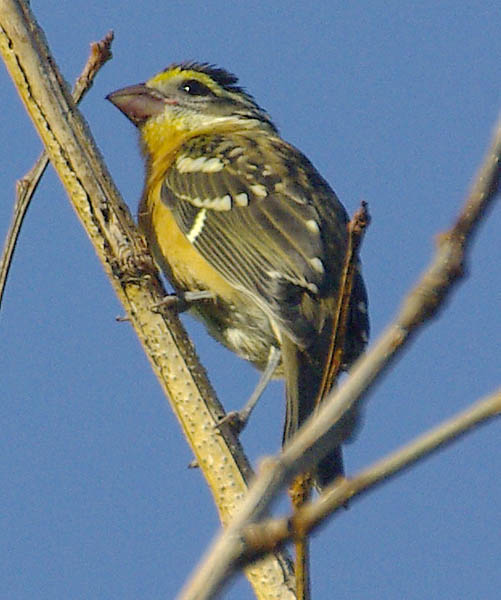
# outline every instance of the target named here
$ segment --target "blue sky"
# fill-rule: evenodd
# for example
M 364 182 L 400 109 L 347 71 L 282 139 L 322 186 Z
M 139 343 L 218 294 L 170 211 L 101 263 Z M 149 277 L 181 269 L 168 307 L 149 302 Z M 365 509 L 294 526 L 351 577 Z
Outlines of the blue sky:
M 482 157 L 501 106 L 501 13 L 498 2 L 240 2 L 41 2 L 31 3 L 64 76 L 72 83 L 85 62 L 89 43 L 115 30 L 114 59 L 104 68 L 81 107 L 118 186 L 133 212 L 141 191 L 143 173 L 134 128 L 103 97 L 112 90 L 144 80 L 174 60 L 197 59 L 227 67 L 271 114 L 285 138 L 299 147 L 329 181 L 351 213 L 363 199 L 369 202 L 373 220 L 362 250 L 374 339 L 394 316 L 403 295 L 431 258 L 434 236 L 452 223 Z M 219 526 L 214 506 L 199 472 L 186 469 L 192 455 L 129 325 L 114 320 L 122 311 L 55 174 L 49 171 L 40 187 L 25 223 L 0 316 L 0 370 L 2 398 L 0 413 L 0 596 L 7 598 L 173 598 Z M 355 503 L 315 535 L 312 543 L 314 597 L 344 599 L 498 598 L 501 580 L 499 423 L 490 424 Z M 501 213 L 498 203 L 476 238 L 468 268 L 469 275 L 437 319 L 421 335 L 371 396 L 358 437 L 345 451 L 348 474 L 354 472 L 499 386 L 501 274 L 499 265 Z M 42 147 L 3 67 L 0 71 L 1 188 L 0 231 L 3 237 L 10 219 L 15 181 L 29 169 Z M 257 372 L 209 339 L 202 327 L 186 317 L 184 321 L 225 407 L 239 407 L 255 386 Z M 284 408 L 281 383 L 272 383 L 242 439 L 252 461 L 279 449 Z M 243 576 L 224 594 L 228 599 L 254 597 Z

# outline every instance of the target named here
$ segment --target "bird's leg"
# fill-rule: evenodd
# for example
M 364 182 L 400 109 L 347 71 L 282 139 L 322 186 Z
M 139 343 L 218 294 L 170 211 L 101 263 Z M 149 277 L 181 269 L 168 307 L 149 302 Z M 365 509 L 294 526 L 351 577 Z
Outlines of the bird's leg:
M 281 358 L 281 351 L 276 347 L 271 345 L 266 366 L 262 373 L 257 385 L 252 394 L 242 409 L 235 411 L 228 412 L 221 420 L 217 427 L 227 423 L 236 435 L 240 434 L 246 425 L 254 408 L 265 389 L 272 378 Z
M 152 310 L 160 311 L 163 308 L 173 308 L 179 313 L 184 312 L 190 308 L 190 305 L 199 301 L 215 298 L 212 292 L 205 290 L 195 290 L 193 291 L 180 291 L 167 295 L 159 302 L 152 306 Z

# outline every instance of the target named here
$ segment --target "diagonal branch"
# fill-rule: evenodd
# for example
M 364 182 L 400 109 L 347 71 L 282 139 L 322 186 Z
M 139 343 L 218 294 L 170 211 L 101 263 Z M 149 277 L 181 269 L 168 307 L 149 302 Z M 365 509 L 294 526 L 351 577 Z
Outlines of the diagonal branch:
M 89 237 L 117 295 L 122 303 L 189 442 L 214 497 L 223 523 L 228 522 L 241 502 L 251 470 L 239 443 L 227 428 L 216 429 L 215 425 L 224 413 L 197 358 L 193 348 L 176 314 L 170 310 L 160 314 L 150 309 L 166 295 L 156 271 L 126 206 L 121 199 L 95 145 L 87 126 L 76 107 L 50 53 L 44 36 L 25 2 L 18 0 L 0 0 L 0 51 L 21 98 L 43 141 L 52 162 Z M 293 598 L 290 565 L 285 555 L 277 554 L 248 569 L 247 574 L 259 598 Z
M 12 221 L 7 234 L 0 262 L 0 309 L 13 256 L 22 225 L 32 198 L 49 163 L 49 156 L 44 149 L 32 168 L 16 183 L 16 199 L 14 207 Z M 91 43 L 91 52 L 82 72 L 75 83 L 72 95 L 76 105 L 80 102 L 92 85 L 95 77 L 100 69 L 112 57 L 110 48 L 113 40 L 113 32 L 110 31 L 100 42 Z
M 296 511 L 292 517 L 266 520 L 251 525 L 242 532 L 246 551 L 241 560 L 241 565 L 253 561 L 278 548 L 288 541 L 294 538 L 298 531 L 303 535 L 311 532 L 337 511 L 345 506 L 347 500 L 351 501 L 412 466 L 419 461 L 454 441 L 458 441 L 461 436 L 501 415 L 501 389 L 487 397 L 478 401 L 465 411 L 417 438 L 400 449 L 379 460 L 356 475 L 336 482 L 324 490 L 318 498 L 305 504 Z
M 327 393 L 331 390 L 341 371 L 343 360 L 343 352 L 350 307 L 350 303 L 354 279 L 358 263 L 359 251 L 367 228 L 371 221 L 366 202 L 362 202 L 360 207 L 348 224 L 348 243 L 339 290 L 339 295 L 333 328 L 334 332 L 326 361 L 327 368 L 324 373 L 321 387 L 315 404 L 319 405 Z

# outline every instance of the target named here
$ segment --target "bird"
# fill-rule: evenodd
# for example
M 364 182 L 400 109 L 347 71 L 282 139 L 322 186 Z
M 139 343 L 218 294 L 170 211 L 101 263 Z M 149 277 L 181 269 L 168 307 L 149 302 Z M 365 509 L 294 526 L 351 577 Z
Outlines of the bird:
M 262 371 L 285 380 L 286 412 L 282 443 L 288 441 L 315 409 L 330 359 L 328 350 L 332 339 L 337 296 L 348 242 L 348 214 L 328 183 L 301 151 L 283 139 L 271 118 L 230 72 L 206 62 L 175 62 L 145 82 L 113 91 L 106 98 L 138 128 L 141 151 L 145 160 L 144 188 L 138 210 L 138 223 L 156 261 L 177 294 L 198 298 L 189 303 L 189 311 L 204 323 L 209 333 L 220 343 Z M 353 283 L 343 353 L 343 368 L 347 370 L 368 344 L 369 326 L 366 290 L 358 264 Z M 344 473 L 341 446 L 330 451 L 318 464 L 313 476 L 320 489 Z

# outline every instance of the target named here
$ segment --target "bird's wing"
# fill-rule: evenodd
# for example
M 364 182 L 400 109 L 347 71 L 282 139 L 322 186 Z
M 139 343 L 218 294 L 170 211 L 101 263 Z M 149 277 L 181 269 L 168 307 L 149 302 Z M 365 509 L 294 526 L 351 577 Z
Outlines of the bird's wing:
M 178 225 L 187 238 L 202 255 L 224 278 L 238 289 L 253 297 L 292 339 L 301 345 L 308 345 L 310 337 L 318 330 L 320 317 L 311 307 L 318 304 L 307 299 L 333 292 L 328 288 L 343 261 L 346 242 L 346 213 L 330 188 L 301 153 L 277 137 L 258 142 L 249 136 L 206 135 L 195 138 L 185 144 L 167 173 L 162 188 L 162 201 L 168 205 Z

